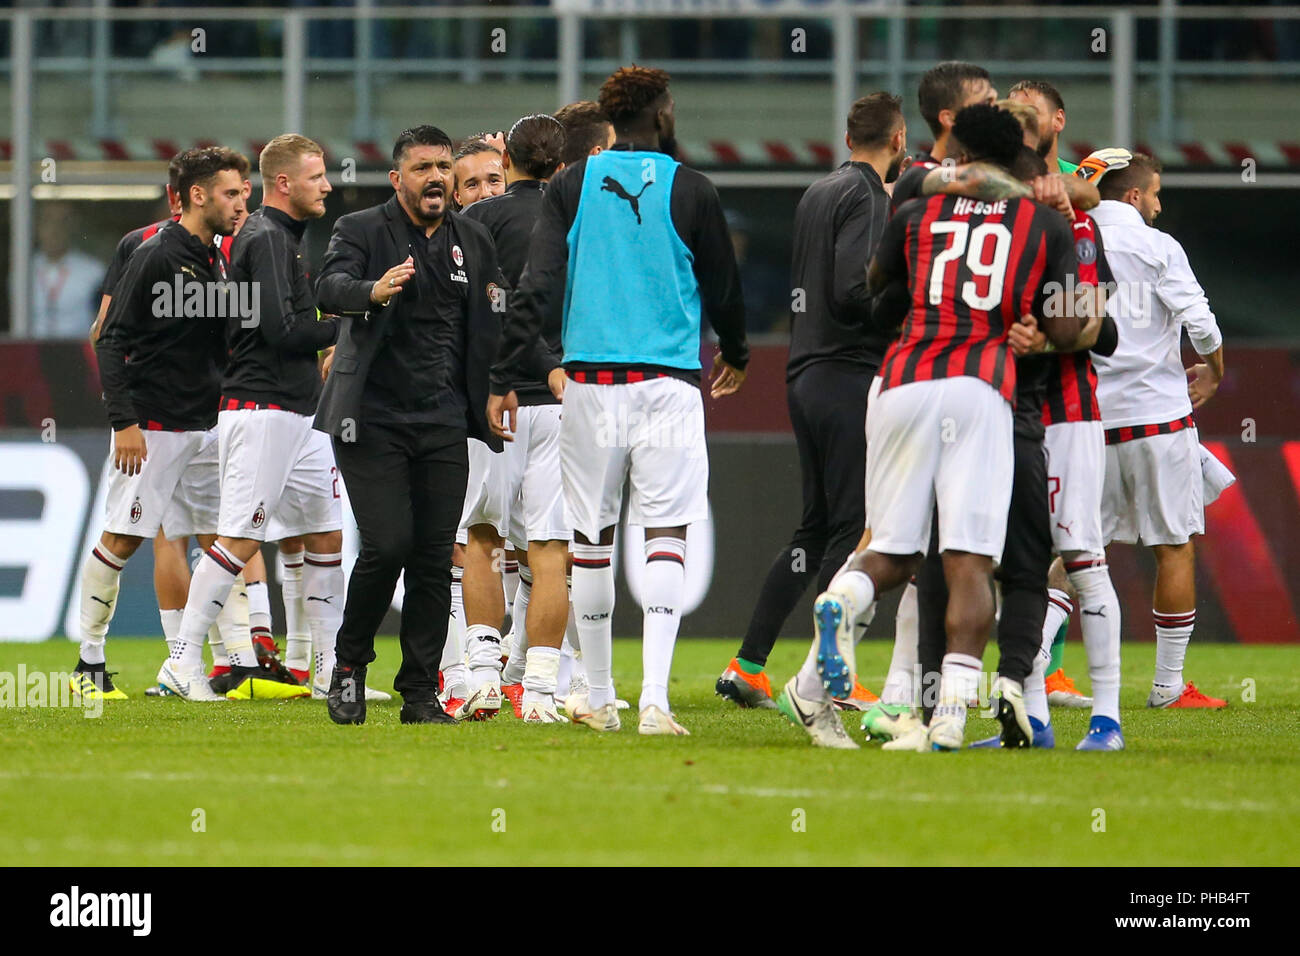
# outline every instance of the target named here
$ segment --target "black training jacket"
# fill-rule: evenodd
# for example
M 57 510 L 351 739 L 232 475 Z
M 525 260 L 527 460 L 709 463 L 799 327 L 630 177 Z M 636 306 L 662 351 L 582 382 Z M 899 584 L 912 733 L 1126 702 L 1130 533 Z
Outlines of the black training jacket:
M 278 209 L 263 206 L 251 213 L 233 241 L 230 268 L 231 279 L 240 285 L 243 302 L 256 293 L 256 318 L 232 314 L 226 323 L 230 358 L 222 384 L 223 405 L 232 402 L 272 405 L 301 414 L 315 414 L 322 382 L 317 363 L 317 352 L 336 342 L 339 321 L 332 317 L 319 319 L 302 242 L 307 223 L 295 219 Z
M 500 267 L 512 291 L 517 287 L 527 262 L 532 231 L 540 217 L 546 182 L 534 180 L 521 180 L 510 184 L 502 194 L 478 201 L 464 210 L 464 217 L 479 221 L 488 228 L 497 250 Z M 544 318 L 541 333 L 542 342 L 557 366 L 562 352 L 561 332 L 563 315 L 559 299 Z M 526 378 L 516 382 L 513 387 L 520 405 L 558 404 L 543 378 Z
M 820 360 L 845 362 L 871 369 L 878 368 L 892 337 L 877 330 L 871 323 L 872 300 L 867 287 L 867 269 L 890 215 L 890 200 L 877 173 L 869 164 L 849 161 L 810 186 L 801 198 L 795 214 L 791 276 L 793 304 L 787 381 Z
M 225 259 L 177 222 L 169 222 L 132 254 L 116 287 L 96 347 L 105 404 L 111 426 L 117 431 L 136 423 L 145 428 L 176 430 L 204 430 L 215 425 L 222 368 L 225 362 L 224 323 L 219 310 L 206 307 L 216 298 L 210 288 L 226 276 Z

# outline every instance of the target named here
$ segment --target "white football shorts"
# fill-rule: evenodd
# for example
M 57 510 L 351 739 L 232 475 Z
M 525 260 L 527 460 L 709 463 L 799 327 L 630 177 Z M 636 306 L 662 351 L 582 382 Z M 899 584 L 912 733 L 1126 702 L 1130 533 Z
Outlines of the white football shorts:
M 1011 407 L 993 387 L 974 377 L 958 377 L 913 382 L 882 390 L 879 376 L 872 384 L 867 411 L 866 512 L 872 535 L 869 549 L 883 554 L 908 555 L 927 551 L 934 509 L 938 508 L 940 551 L 964 551 L 1000 559 L 1004 545 L 1014 463 Z
M 202 431 L 145 430 L 146 459 L 139 474 L 129 477 L 111 466 L 107 492 L 105 529 L 111 533 L 152 539 L 161 527 L 169 539 L 217 533 L 220 498 L 220 476 L 218 454 L 218 430 L 213 428 Z
M 1044 444 L 1047 453 L 1048 495 L 1053 547 L 1058 554 L 1083 553 L 1100 556 L 1104 554 L 1101 517 L 1102 499 L 1106 468 L 1106 450 L 1103 425 L 1099 420 L 1052 424 L 1046 427 Z
M 638 382 L 603 385 L 570 381 L 565 389 L 560 436 L 560 454 L 566 524 L 593 543 L 602 529 L 617 524 L 620 517 L 624 483 L 629 484 L 629 523 L 648 528 L 680 527 L 708 518 L 708 461 L 700 387 L 672 377 L 657 377 Z
M 218 412 L 221 472 L 221 504 L 218 531 L 222 536 L 263 541 L 320 532 L 334 531 L 342 529 L 341 501 L 335 482 L 338 476 L 328 436 L 312 429 L 312 417 L 280 409 L 237 409 Z M 273 519 L 275 537 L 270 537 Z

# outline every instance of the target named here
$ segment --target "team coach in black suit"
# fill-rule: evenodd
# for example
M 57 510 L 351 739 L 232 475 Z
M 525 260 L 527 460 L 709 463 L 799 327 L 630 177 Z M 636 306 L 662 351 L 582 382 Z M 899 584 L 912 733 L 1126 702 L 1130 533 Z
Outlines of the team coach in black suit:
M 335 454 L 360 531 L 362 548 L 350 579 L 328 699 L 329 715 L 337 723 L 364 723 L 366 666 L 375 658 L 374 637 L 393 596 L 398 574 L 405 569 L 405 593 L 400 632 L 402 663 L 393 686 L 405 698 L 400 717 L 403 723 L 455 723 L 438 704 L 436 678 L 449 615 L 451 551 L 467 485 L 467 437 L 477 437 L 499 452 L 501 445 L 486 423 L 489 369 L 497 349 L 504 299 L 496 252 L 486 228 L 449 210 L 453 181 L 451 139 L 436 127 L 420 126 L 398 135 L 390 178 L 396 195 L 383 204 L 338 219 L 316 285 L 321 311 L 344 317 L 314 426 L 332 435 Z

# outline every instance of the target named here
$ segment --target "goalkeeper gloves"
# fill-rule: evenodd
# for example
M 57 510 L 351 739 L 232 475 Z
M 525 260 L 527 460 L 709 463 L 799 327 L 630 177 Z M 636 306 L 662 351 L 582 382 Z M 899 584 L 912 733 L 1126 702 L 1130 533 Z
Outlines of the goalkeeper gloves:
M 1132 157 L 1132 153 L 1127 149 L 1116 147 L 1110 147 L 1096 150 L 1083 160 L 1075 171 L 1075 175 L 1094 185 L 1108 171 L 1127 167 Z

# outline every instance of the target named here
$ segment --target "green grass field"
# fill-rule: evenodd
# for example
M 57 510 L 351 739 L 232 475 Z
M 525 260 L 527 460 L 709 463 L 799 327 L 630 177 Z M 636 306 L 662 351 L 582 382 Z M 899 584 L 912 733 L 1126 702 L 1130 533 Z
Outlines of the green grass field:
M 1129 751 L 1119 754 L 1078 754 L 1071 749 L 1086 729 L 1087 712 L 1054 710 L 1058 751 L 914 754 L 820 751 L 775 711 L 741 711 L 713 696 L 713 682 L 735 649 L 735 641 L 681 641 L 670 694 L 691 738 L 640 738 L 627 711 L 622 733 L 600 735 L 580 726 L 527 727 L 507 715 L 485 724 L 409 727 L 398 724 L 398 701 L 371 707 L 366 726 L 341 728 L 329 723 L 323 702 L 194 704 L 143 697 L 162 655 L 162 642 L 118 639 L 110 643 L 110 662 L 132 700 L 107 704 L 101 719 L 86 719 L 79 708 L 0 709 L 0 865 L 309 865 L 744 864 L 1293 865 L 1300 861 L 1300 679 L 1296 648 L 1192 645 L 1189 676 L 1207 692 L 1231 700 L 1227 712 L 1144 710 L 1155 645 L 1125 647 L 1123 716 Z M 75 664 L 74 645 L 61 641 L 35 645 L 0 644 L 0 672 L 65 671 Z M 635 707 L 640 677 L 639 643 L 621 639 L 615 649 L 617 688 Z M 890 647 L 872 642 L 859 648 L 859 670 L 868 686 L 880 688 Z M 372 686 L 388 687 L 397 664 L 395 639 L 385 639 L 370 673 Z M 783 641 L 771 663 L 774 683 L 790 674 L 805 650 L 802 642 Z M 1066 668 L 1087 690 L 1082 648 L 1068 647 Z M 967 738 L 994 732 L 995 721 L 974 719 Z M 1254 680 L 1254 701 L 1243 701 L 1243 681 Z

